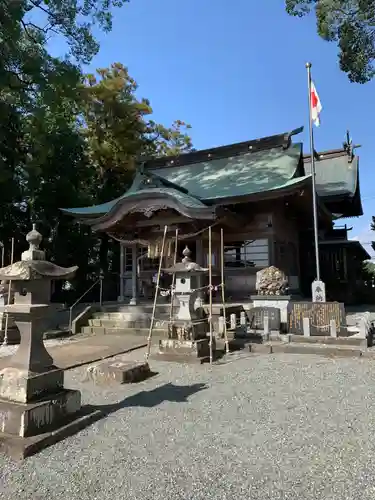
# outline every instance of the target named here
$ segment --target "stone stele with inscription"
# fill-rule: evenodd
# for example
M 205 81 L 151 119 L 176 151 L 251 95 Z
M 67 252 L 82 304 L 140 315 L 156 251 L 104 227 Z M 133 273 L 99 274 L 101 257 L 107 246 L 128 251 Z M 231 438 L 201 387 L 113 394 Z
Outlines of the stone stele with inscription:
M 312 283 L 312 302 L 317 302 L 322 303 L 326 302 L 326 295 L 325 284 L 323 281 L 319 280 L 314 280 Z

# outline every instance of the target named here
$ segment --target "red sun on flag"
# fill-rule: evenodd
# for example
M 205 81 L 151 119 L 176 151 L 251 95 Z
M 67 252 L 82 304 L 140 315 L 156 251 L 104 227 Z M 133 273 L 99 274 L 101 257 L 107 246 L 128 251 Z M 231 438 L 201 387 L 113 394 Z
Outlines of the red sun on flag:
M 321 125 L 320 124 L 320 114 L 322 110 L 322 107 L 320 99 L 313 82 L 311 82 L 311 119 L 313 123 L 317 126 Z

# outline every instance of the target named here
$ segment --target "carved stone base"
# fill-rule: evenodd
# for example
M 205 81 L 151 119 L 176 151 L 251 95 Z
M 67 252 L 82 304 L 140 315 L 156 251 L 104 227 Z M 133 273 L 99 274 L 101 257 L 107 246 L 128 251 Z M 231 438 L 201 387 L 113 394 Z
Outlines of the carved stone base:
M 120 384 L 127 383 L 133 383 L 141 381 L 151 376 L 151 371 L 148 362 L 134 362 L 126 360 L 116 359 L 111 360 L 106 360 L 92 365 L 88 367 L 86 380 L 99 384 L 107 384 L 116 383 Z
M 170 361 L 191 362 L 193 361 L 202 363 L 208 360 L 210 355 L 209 342 L 209 338 L 197 340 L 194 341 L 190 340 L 164 339 L 159 341 L 159 349 L 158 358 L 164 359 Z M 213 352 L 216 353 L 216 346 L 215 339 L 213 339 Z
M 33 400 L 37 400 L 45 394 L 58 392 L 63 389 L 64 379 L 64 375 L 63 371 L 59 369 L 55 369 L 40 373 L 33 373 L 29 371 L 10 366 L 0 370 L 0 398 L 19 403 L 27 403 Z
M 207 335 L 208 329 L 208 321 L 203 319 L 198 322 L 194 325 L 190 320 L 188 321 L 174 320 L 172 324 L 168 325 L 168 338 L 171 340 L 187 341 L 191 341 L 201 339 L 205 339 Z
M 253 307 L 274 307 L 280 309 L 280 317 L 281 321 L 285 326 L 288 322 L 288 305 L 291 299 L 291 295 L 273 295 L 275 296 L 267 295 L 255 295 L 250 297 L 253 302 Z
M 81 407 L 81 395 L 79 391 L 73 390 L 64 390 L 56 394 L 47 397 L 33 403 L 24 404 L 0 399 L 0 428 L 4 433 L 22 437 L 27 437 L 34 436 L 53 429 L 57 423 L 62 421 L 71 415 L 79 411 Z
M 86 427 L 95 421 L 103 417 L 103 412 L 99 410 L 90 407 L 88 408 L 83 408 L 74 414 L 60 413 L 61 418 L 55 422 L 55 426 L 47 430 L 47 427 L 41 427 L 39 434 L 27 437 L 23 437 L 3 432 L 0 432 L 0 452 L 4 453 L 15 460 L 21 460 L 38 452 L 68 437 L 73 435 Z M 0 411 L 5 411 L 2 407 Z

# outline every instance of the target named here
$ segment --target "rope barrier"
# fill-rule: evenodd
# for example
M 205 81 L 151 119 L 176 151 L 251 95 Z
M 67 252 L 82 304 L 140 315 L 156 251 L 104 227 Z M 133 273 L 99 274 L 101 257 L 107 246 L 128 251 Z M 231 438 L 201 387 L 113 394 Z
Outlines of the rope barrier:
M 207 289 L 208 290 L 218 291 L 223 285 L 221 284 L 217 285 L 208 285 L 198 288 L 189 290 L 189 293 L 191 293 Z M 176 289 L 175 285 L 168 288 L 165 288 L 158 286 L 160 285 L 155 285 L 155 289 L 157 289 L 160 291 L 166 292 L 170 292 Z
M 209 291 L 209 314 L 205 318 L 188 320 L 191 326 L 199 325 L 204 323 L 209 325 L 209 331 L 210 365 L 213 361 L 213 339 L 212 292 L 221 290 L 222 302 L 222 308 L 225 317 L 224 269 L 224 247 L 223 230 L 221 227 L 221 283 L 218 285 L 212 285 L 212 228 L 221 223 L 217 220 L 213 225 L 191 234 L 180 236 L 181 240 L 193 237 L 203 233 L 208 229 L 208 244 L 209 248 L 208 257 L 208 268 L 209 284 L 198 288 L 186 291 L 189 295 L 202 291 Z M 160 286 L 161 269 L 166 241 L 166 236 L 169 226 L 165 225 L 159 261 L 159 266 L 155 286 L 155 291 L 153 308 L 147 343 L 146 361 L 149 361 L 151 347 L 152 333 L 155 321 L 157 321 L 159 326 L 168 323 L 164 320 L 158 320 L 155 316 L 157 298 L 159 294 L 164 297 L 171 296 L 170 315 L 168 326 L 176 322 L 172 320 L 173 313 L 173 297 L 176 293 L 175 278 L 175 274 L 173 275 L 171 287 L 165 288 Z M 226 321 L 224 321 L 224 328 L 223 336 L 225 340 L 226 353 L 229 353 L 229 346 Z M 176 261 L 177 246 L 179 235 L 176 229 L 175 242 L 175 250 L 174 261 Z M 114 238 L 124 243 L 125 240 Z M 142 243 L 138 240 L 137 243 Z M 233 323 L 228 322 L 233 326 Z
M 317 329 L 327 329 L 327 328 L 329 329 L 330 328 L 330 324 L 324 325 L 316 325 L 312 323 L 310 323 L 311 326 Z

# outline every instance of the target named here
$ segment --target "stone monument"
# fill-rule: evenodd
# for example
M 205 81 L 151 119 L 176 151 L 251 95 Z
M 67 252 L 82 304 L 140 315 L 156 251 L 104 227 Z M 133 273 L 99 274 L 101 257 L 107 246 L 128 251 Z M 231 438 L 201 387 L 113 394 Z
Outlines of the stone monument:
M 323 281 L 319 280 L 314 280 L 312 283 L 312 302 L 322 302 L 320 303 L 326 302 L 326 293 L 325 284 Z
M 270 266 L 257 272 L 256 277 L 256 285 L 257 295 L 251 296 L 254 307 L 270 307 L 280 309 L 280 317 L 282 326 L 285 330 L 287 326 L 288 318 L 288 305 L 291 298 L 288 294 L 288 282 L 283 271 L 274 266 Z
M 54 361 L 44 346 L 42 324 L 49 306 L 51 285 L 51 280 L 72 278 L 78 267 L 63 268 L 45 260 L 45 253 L 39 249 L 42 237 L 33 224 L 33 230 L 26 237 L 30 249 L 22 253 L 21 260 L 7 267 L 0 269 L 0 280 L 11 280 L 14 291 L 14 303 L 5 308 L 13 317 L 21 335 L 20 344 L 17 351 L 0 371 L 0 449 L 15 458 L 23 458 L 83 428 L 99 412 L 85 413 L 81 412 L 81 395 L 79 391 L 64 389 L 64 371 L 55 366 Z
M 209 339 L 207 335 L 209 328 L 208 318 L 202 306 L 200 295 L 200 290 L 203 276 L 207 276 L 208 272 L 208 268 L 203 268 L 198 264 L 191 260 L 191 251 L 186 247 L 183 252 L 183 257 L 182 261 L 169 268 L 163 270 L 169 274 L 175 274 L 175 285 L 174 296 L 178 301 L 178 309 L 172 320 L 168 328 L 168 339 L 162 339 L 159 343 L 159 354 L 168 356 L 171 355 L 187 357 L 202 362 L 209 357 Z

